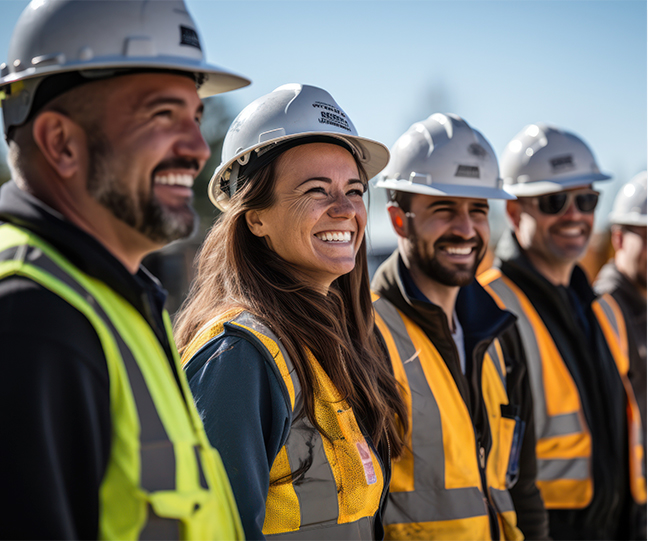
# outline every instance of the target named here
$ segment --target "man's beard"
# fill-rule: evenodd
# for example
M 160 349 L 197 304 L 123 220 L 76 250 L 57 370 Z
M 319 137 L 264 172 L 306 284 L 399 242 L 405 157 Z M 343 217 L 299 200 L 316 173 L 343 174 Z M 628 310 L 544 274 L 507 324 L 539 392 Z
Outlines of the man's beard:
M 455 235 L 446 235 L 436 240 L 434 244 L 434 255 L 430 255 L 426 249 L 426 243 L 418 235 L 411 224 L 410 228 L 412 232 L 409 237 L 411 248 L 410 258 L 415 266 L 424 274 L 431 279 L 446 286 L 456 286 L 463 287 L 469 285 L 474 279 L 478 268 L 486 253 L 483 240 L 478 236 L 468 240 Z M 450 268 L 443 265 L 435 255 L 440 252 L 438 246 L 444 243 L 459 245 L 464 244 L 476 244 L 475 248 L 476 254 L 474 265 L 463 265 L 464 269 L 457 266 Z
M 110 211 L 113 215 L 157 244 L 165 244 L 191 236 L 197 227 L 198 219 L 196 212 L 189 203 L 179 208 L 172 208 L 162 205 L 156 197 L 152 188 L 147 198 L 142 192 L 137 200 L 120 183 L 113 166 L 116 161 L 109 143 L 99 129 L 95 128 L 87 131 L 88 140 L 89 162 L 88 181 L 87 185 L 90 195 Z M 176 164 L 162 164 L 155 171 L 170 168 Z

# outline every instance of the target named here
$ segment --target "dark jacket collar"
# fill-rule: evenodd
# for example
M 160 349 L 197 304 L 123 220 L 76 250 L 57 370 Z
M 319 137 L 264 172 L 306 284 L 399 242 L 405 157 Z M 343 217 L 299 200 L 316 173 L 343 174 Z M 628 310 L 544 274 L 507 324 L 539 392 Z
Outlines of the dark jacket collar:
M 495 265 L 501 269 L 504 275 L 509 276 L 515 283 L 526 285 L 521 289 L 534 288 L 554 298 L 564 288 L 554 285 L 538 272 L 526 255 L 519 243 L 513 231 L 505 232 L 497 246 Z M 574 266 L 568 288 L 575 294 L 583 305 L 590 305 L 597 298 L 584 271 L 578 264 Z
M 594 285 L 596 292 L 600 294 L 614 292 L 624 299 L 627 307 L 636 315 L 643 314 L 645 316 L 647 303 L 645 298 L 641 295 L 627 277 L 618 270 L 613 259 L 601 268 Z
M 372 289 L 381 296 L 385 298 L 421 327 L 435 343 L 447 339 L 449 329 L 446 316 L 441 308 L 428 300 L 414 283 L 397 250 L 377 269 L 372 282 Z M 476 344 L 484 340 L 492 340 L 514 324 L 516 317 L 508 311 L 500 309 L 492 298 L 477 281 L 473 280 L 471 284 L 460 289 L 455 306 L 457 317 L 463 328 L 468 353 Z
M 166 298 L 166 293 L 161 287 L 159 281 L 142 266 L 134 276 L 101 243 L 68 221 L 59 213 L 35 197 L 18 188 L 15 182 L 11 181 L 0 187 L 0 222 L 4 221 L 28 229 L 53 246 L 81 271 L 105 283 L 129 302 L 151 323 L 155 322 L 154 330 L 160 331 L 161 319 L 160 315 Z

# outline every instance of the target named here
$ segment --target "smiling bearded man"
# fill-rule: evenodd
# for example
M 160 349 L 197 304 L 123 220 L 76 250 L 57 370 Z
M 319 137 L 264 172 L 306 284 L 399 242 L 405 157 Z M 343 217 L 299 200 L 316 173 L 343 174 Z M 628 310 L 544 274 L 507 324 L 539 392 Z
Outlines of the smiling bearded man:
M 391 363 L 409 410 L 410 432 L 405 456 L 394 463 L 385 525 L 386 539 L 523 539 L 545 539 L 547 535 L 546 513 L 536 486 L 535 442 L 529 386 L 519 340 L 500 341 L 502 334 L 514 325 L 514 315 L 500 309 L 474 278 L 490 239 L 488 199 L 514 199 L 501 186 L 496 156 L 484 137 L 456 115 L 435 114 L 413 125 L 393 146 L 390 163 L 380 176 L 376 186 L 390 190 L 389 217 L 398 237 L 398 250 L 377 270 L 372 282 L 375 298 L 376 323 L 388 349 Z
M 611 178 L 601 172 L 591 151 L 577 135 L 546 124 L 533 124 L 524 128 L 507 146 L 501 162 L 505 188 L 519 199 L 507 202 L 507 211 L 513 230 L 502 238 L 497 250 L 499 269 L 493 269 L 480 276 L 480 281 L 498 302 L 516 315 L 530 373 L 535 412 L 538 465 L 538 485 L 549 512 L 550 534 L 553 539 L 645 539 L 645 478 L 641 471 L 642 452 L 639 413 L 627 375 L 628 371 L 626 326 L 617 303 L 608 294 L 597 299 L 577 260 L 585 253 L 593 227 L 598 196 L 591 183 Z
M 243 539 L 243 533 L 226 472 L 208 440 L 179 365 L 162 287 L 140 264 L 145 255 L 193 232 L 192 184 L 211 153 L 200 131 L 204 97 L 244 86 L 250 81 L 205 62 L 195 25 L 183 2 L 35 0 L 26 7 L 14 30 L 8 62 L 0 68 L 0 96 L 12 178 L 0 191 L 0 334 L 3 346 L 1 398 L 7 436 L 0 473 L 8 498 L 0 513 L 4 539 Z

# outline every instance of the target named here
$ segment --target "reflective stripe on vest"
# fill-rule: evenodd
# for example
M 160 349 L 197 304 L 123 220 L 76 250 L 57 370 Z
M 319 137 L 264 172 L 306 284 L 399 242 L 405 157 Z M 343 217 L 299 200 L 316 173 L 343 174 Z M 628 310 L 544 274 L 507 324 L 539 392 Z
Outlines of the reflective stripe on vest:
M 387 538 L 400 539 L 491 539 L 490 522 L 482 488 L 476 439 L 470 414 L 443 359 L 421 329 L 386 300 L 375 296 L 376 323 L 387 345 L 396 377 L 403 389 L 403 397 L 409 413 L 410 429 L 405 455 L 392 464 L 393 474 L 385 520 Z M 494 341 L 489 347 L 483 362 L 483 381 L 484 399 L 490 418 L 493 444 L 487 459 L 486 474 L 489 486 L 489 497 L 499 516 L 501 535 L 508 539 L 521 539 L 523 534 L 517 529 L 514 507 L 506 485 L 506 473 L 515 423 L 513 419 L 502 419 L 500 406 L 509 402 L 506 394 L 505 369 L 498 341 Z
M 629 462 L 631 481 L 631 490 L 634 500 L 640 503 L 646 503 L 646 478 L 645 463 L 643 458 L 644 448 L 642 425 L 639 411 L 633 389 L 628 377 L 629 364 L 628 351 L 628 341 L 624 318 L 620 308 L 611 295 L 605 294 L 594 303 L 593 310 L 597 318 L 612 352 L 613 356 L 618 367 L 628 400 L 627 407 L 629 442 Z
M 245 333 L 247 339 L 261 346 L 261 351 L 267 351 L 269 362 L 284 385 L 284 391 L 292 410 L 291 428 L 287 440 L 272 464 L 263 533 L 267 538 L 306 539 L 373 539 L 375 534 L 373 521 L 379 505 L 383 484 L 382 471 L 378 457 L 368 446 L 346 401 L 342 400 L 318 362 L 309 356 L 315 380 L 315 414 L 327 433 L 328 438 L 323 438 L 303 413 L 301 386 L 290 357 L 277 337 L 268 327 L 249 313 L 238 310 L 224 314 L 208 323 L 190 343 L 183 355 L 184 364 L 211 339 L 221 334 L 225 328 Z M 367 471 L 375 473 L 375 478 L 367 478 Z
M 538 473 L 538 485 L 548 509 L 583 508 L 590 503 L 593 493 L 593 483 L 591 475 L 591 435 L 584 416 L 577 387 L 547 328 L 527 297 L 513 282 L 496 269 L 491 269 L 480 276 L 479 280 L 501 307 L 509 310 L 519 317 L 517 323 L 525 349 L 533 396 L 537 441 Z M 643 456 L 643 449 L 636 444 L 639 418 L 632 390 L 624 373 L 623 347 L 618 340 L 625 332 L 625 325 L 621 316 L 614 317 L 613 307 L 599 301 L 592 305 L 608 344 L 618 366 L 628 399 L 628 422 L 631 454 L 631 484 L 633 496 L 638 502 L 645 501 L 645 475 L 641 475 L 641 467 L 637 465 L 637 456 Z
M 110 386 L 112 433 L 111 453 L 99 494 L 99 537 L 107 539 L 139 538 L 144 539 L 210 537 L 222 539 L 242 538 L 242 531 L 227 478 L 219 458 L 209 446 L 193 403 L 185 400 L 189 392 L 185 382 L 182 393 L 178 388 L 167 358 L 149 326 L 133 307 L 102 283 L 80 272 L 51 247 L 33 235 L 9 224 L 0 226 L 0 279 L 12 276 L 23 276 L 50 290 L 84 314 L 96 330 L 106 356 Z M 167 333 L 170 339 L 170 323 L 166 315 Z

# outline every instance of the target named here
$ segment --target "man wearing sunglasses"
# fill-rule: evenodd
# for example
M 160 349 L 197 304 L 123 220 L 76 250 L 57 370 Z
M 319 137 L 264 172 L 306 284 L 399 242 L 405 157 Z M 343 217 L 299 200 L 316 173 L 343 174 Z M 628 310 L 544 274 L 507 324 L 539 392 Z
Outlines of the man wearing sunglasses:
M 642 507 L 646 502 L 645 478 L 641 471 L 640 423 L 637 405 L 627 376 L 628 366 L 623 318 L 617 304 L 610 296 L 597 298 L 577 261 L 585 253 L 593 227 L 598 196 L 591 183 L 611 178 L 600 172 L 593 154 L 584 142 L 576 135 L 543 123 L 526 126 L 507 146 L 501 161 L 502 176 L 507 190 L 519 199 L 507 202 L 507 213 L 513 228 L 498 244 L 496 268 L 481 275 L 480 280 L 498 303 L 518 316 L 517 326 L 523 342 L 529 369 L 534 406 L 538 468 L 538 485 L 549 513 L 551 536 L 555 539 L 645 539 L 645 523 L 642 517 Z

